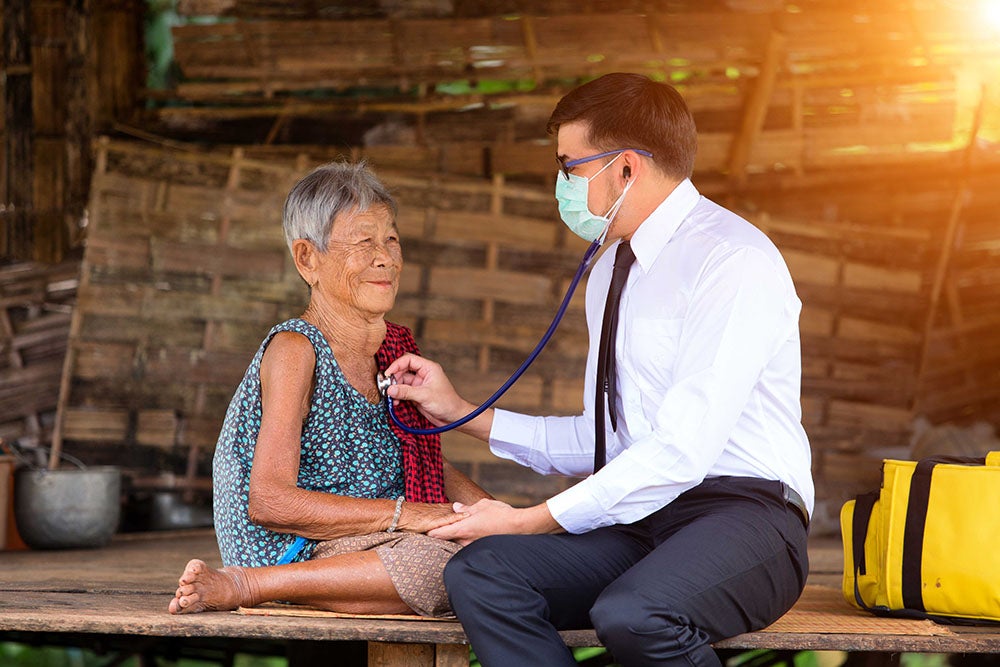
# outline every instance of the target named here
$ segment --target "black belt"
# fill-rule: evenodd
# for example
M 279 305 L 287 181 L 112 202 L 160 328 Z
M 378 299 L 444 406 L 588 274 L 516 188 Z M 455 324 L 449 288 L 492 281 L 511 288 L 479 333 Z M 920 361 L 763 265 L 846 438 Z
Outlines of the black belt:
M 806 504 L 800 495 L 791 487 L 787 483 L 782 483 L 784 501 L 796 508 L 800 514 L 805 527 L 808 528 L 810 519 Z

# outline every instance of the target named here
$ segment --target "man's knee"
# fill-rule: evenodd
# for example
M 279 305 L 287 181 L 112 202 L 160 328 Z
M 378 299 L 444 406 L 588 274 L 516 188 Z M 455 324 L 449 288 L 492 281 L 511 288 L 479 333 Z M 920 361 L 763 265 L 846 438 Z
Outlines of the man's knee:
M 653 609 L 642 603 L 641 595 L 631 591 L 615 591 L 613 587 L 603 593 L 591 609 L 590 617 L 599 638 L 617 659 L 628 664 L 640 664 L 655 657 L 661 659 L 682 656 L 708 643 L 704 632 L 695 627 L 685 615 L 665 608 Z

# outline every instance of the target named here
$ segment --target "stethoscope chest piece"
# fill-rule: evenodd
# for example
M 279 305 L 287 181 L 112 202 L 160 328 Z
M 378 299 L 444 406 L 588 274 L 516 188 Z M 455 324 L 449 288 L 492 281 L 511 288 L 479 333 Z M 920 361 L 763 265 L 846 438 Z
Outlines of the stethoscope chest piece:
M 379 372 L 376 377 L 377 388 L 380 394 L 384 397 L 387 395 L 387 391 L 389 387 L 396 383 L 395 382 L 394 378 L 385 376 L 382 372 Z

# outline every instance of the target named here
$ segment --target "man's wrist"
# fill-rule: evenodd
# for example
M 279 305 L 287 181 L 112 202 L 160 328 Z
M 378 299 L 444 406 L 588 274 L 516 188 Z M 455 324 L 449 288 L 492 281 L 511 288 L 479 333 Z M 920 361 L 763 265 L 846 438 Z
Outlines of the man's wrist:
M 542 503 L 525 509 L 518 510 L 519 518 L 518 532 L 522 534 L 549 534 L 565 532 L 561 525 L 555 520 L 548 508 L 546 503 Z

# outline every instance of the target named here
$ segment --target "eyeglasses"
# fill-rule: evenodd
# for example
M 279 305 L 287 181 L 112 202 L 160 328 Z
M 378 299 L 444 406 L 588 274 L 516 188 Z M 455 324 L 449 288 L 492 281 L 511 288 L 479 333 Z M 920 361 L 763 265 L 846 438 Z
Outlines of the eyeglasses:
M 557 156 L 556 159 L 560 166 L 560 170 L 563 176 L 569 181 L 570 170 L 575 167 L 582 164 L 622 153 L 629 150 L 641 155 L 648 157 L 653 157 L 652 153 L 642 149 L 626 148 L 601 153 L 594 155 L 573 160 L 566 161 L 564 156 Z

